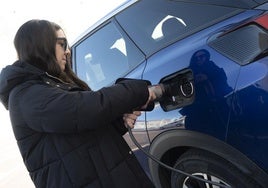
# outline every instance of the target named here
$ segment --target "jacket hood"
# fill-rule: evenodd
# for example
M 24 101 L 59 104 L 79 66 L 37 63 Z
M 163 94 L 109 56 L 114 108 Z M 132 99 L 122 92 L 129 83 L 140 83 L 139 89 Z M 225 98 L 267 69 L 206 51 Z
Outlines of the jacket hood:
M 0 101 L 2 102 L 6 109 L 8 109 L 8 101 L 10 93 L 15 87 L 23 83 L 28 80 L 32 80 L 39 76 L 44 74 L 46 72 L 44 72 L 37 68 L 27 63 L 16 61 L 14 64 L 6 66 L 7 67 L 3 68 L 0 74 Z

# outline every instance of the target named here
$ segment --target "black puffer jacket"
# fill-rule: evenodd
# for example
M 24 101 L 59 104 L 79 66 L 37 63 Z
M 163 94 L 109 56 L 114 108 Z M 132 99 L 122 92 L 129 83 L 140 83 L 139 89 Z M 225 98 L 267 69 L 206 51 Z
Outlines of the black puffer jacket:
M 2 70 L 0 78 L 0 97 L 1 101 L 10 112 L 10 116 L 15 136 L 22 156 L 25 164 L 36 187 L 59 188 L 79 187 L 98 188 L 145 188 L 153 186 L 129 148 L 122 136 L 127 131 L 123 124 L 122 114 L 144 104 L 148 97 L 148 93 L 147 84 L 143 81 L 123 81 L 111 87 L 102 89 L 96 92 L 90 91 L 83 91 L 79 88 L 65 83 L 26 63 L 20 62 L 16 62 L 12 65 L 8 66 Z

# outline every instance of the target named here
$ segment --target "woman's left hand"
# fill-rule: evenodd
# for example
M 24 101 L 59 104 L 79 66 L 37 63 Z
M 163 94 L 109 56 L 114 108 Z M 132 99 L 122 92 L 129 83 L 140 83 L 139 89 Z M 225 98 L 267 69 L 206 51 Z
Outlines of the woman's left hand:
M 141 115 L 141 111 L 134 111 L 131 113 L 127 113 L 123 115 L 123 118 L 124 124 L 126 127 L 126 128 L 130 127 L 131 129 L 134 128 L 134 124 L 135 124 L 137 118 L 139 118 L 137 117 Z

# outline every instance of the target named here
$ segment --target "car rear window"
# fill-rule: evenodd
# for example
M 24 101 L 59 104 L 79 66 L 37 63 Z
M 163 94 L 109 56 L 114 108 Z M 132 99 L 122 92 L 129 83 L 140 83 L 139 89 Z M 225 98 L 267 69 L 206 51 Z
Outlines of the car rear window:
M 127 32 L 134 41 L 142 50 L 147 56 L 150 55 L 160 49 L 173 42 L 181 39 L 229 17 L 239 13 L 244 9 L 228 6 L 221 6 L 213 4 L 209 4 L 189 2 L 158 0 L 144 0 L 136 3 L 115 17 L 121 25 Z

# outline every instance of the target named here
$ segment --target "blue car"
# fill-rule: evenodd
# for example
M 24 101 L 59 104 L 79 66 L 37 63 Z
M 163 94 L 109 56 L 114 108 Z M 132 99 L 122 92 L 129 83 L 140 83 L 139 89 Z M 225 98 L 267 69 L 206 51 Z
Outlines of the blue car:
M 113 11 L 90 28 L 72 44 L 73 68 L 79 77 L 83 79 L 94 90 L 114 84 L 118 78 L 129 78 L 149 80 L 153 85 L 158 84 L 165 86 L 166 90 L 161 98 L 154 104 L 154 108 L 143 113 L 138 119 L 132 132 L 139 144 L 159 161 L 148 158 L 133 143 L 127 134 L 125 138 L 150 176 L 156 187 L 170 188 L 181 187 L 185 188 L 212 187 L 209 183 L 219 187 L 234 187 L 239 188 L 268 187 L 268 0 L 137 0 L 127 1 Z M 158 163 L 160 161 L 172 169 Z

